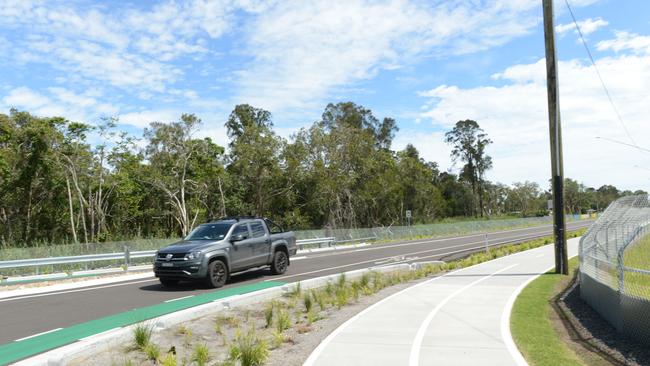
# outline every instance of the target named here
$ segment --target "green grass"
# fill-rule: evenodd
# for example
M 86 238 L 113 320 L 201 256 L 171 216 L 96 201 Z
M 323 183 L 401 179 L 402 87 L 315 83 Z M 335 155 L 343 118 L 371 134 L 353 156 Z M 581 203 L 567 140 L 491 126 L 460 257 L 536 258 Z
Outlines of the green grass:
M 139 349 L 143 350 L 149 345 L 152 333 L 152 326 L 146 323 L 138 323 L 133 329 L 133 338 L 134 346 Z
M 514 305 L 511 315 L 511 329 L 514 340 L 522 354 L 531 366 L 551 366 L 582 365 L 577 355 L 564 344 L 556 332 L 550 319 L 550 315 L 553 310 L 549 301 L 555 296 L 558 289 L 558 285 L 562 280 L 566 281 L 568 276 L 559 275 L 552 272 L 548 272 L 530 283 L 519 295 Z M 570 273 L 577 269 L 578 263 L 577 258 L 572 258 L 570 262 Z
M 269 348 L 265 340 L 257 336 L 254 329 L 252 327 L 246 334 L 237 334 L 234 341 L 229 350 L 229 359 L 232 361 L 239 361 L 241 366 L 256 366 L 263 365 L 268 357 L 269 352 Z
M 624 264 L 626 267 L 644 270 L 650 270 L 650 235 L 647 235 L 627 249 L 624 255 Z M 625 283 L 625 291 L 626 293 L 650 299 L 650 275 L 646 274 L 626 272 L 624 281 Z

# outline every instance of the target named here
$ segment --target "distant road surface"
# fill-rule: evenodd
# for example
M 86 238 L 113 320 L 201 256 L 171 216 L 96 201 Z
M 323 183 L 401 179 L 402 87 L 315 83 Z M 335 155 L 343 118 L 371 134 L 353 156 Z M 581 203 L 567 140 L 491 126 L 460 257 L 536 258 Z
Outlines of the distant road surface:
M 0 344 L 4 344 L 18 339 L 110 315 L 179 298 L 216 290 L 204 288 L 201 284 L 183 283 L 175 288 L 163 288 L 154 277 L 137 280 L 118 282 L 105 285 L 91 286 L 68 290 L 48 292 L 0 299 Z M 294 257 L 288 270 L 284 275 L 271 276 L 268 269 L 259 269 L 233 275 L 226 287 L 235 286 L 268 280 L 292 282 L 358 269 L 391 264 L 435 260 L 447 260 L 454 257 L 484 248 L 484 233 L 451 238 L 426 239 L 384 244 L 375 244 L 369 247 L 345 249 L 327 252 L 305 254 Z M 502 231 L 488 234 L 488 241 L 491 245 L 519 242 L 552 234 L 552 225 Z M 568 222 L 567 229 L 572 230 L 587 227 L 594 221 Z

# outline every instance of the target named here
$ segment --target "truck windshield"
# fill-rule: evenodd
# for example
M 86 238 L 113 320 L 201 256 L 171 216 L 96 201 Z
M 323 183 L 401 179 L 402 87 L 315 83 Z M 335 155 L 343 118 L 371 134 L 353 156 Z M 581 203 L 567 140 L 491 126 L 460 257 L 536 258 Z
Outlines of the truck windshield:
M 184 239 L 186 240 L 222 240 L 227 234 L 232 225 L 233 224 L 227 223 L 217 223 L 213 224 L 204 224 L 197 227 Z

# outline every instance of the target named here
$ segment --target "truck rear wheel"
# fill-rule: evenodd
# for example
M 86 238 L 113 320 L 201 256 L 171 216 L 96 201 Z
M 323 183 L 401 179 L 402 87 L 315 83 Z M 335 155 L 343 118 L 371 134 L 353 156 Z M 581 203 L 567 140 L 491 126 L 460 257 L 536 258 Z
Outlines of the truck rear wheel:
M 210 287 L 214 288 L 218 288 L 224 286 L 228 278 L 228 269 L 225 263 L 221 260 L 218 259 L 211 262 L 208 266 L 207 276 L 205 280 L 206 284 Z
M 289 262 L 288 256 L 285 251 L 281 250 L 277 250 L 274 255 L 272 264 L 271 265 L 271 270 L 272 274 L 276 275 L 285 273 L 287 269 Z

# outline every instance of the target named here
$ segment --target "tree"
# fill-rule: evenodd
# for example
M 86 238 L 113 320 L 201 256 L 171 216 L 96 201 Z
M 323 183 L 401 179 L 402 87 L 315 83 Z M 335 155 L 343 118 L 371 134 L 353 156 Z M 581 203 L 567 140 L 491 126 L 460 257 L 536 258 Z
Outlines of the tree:
M 167 204 L 171 207 L 170 214 L 178 224 L 182 235 L 187 235 L 195 223 L 202 210 L 201 198 L 206 188 L 206 184 L 197 178 L 205 177 L 200 172 L 204 165 L 194 163 L 197 159 L 204 160 L 206 152 L 210 152 L 210 164 L 219 164 L 218 159 L 219 152 L 208 139 L 202 141 L 193 139 L 193 135 L 202 121 L 192 114 L 182 114 L 180 121 L 169 123 L 154 122 L 145 130 L 144 134 L 148 141 L 148 145 L 145 150 L 145 158 L 149 161 L 147 182 L 165 194 Z
M 228 136 L 231 138 L 228 171 L 235 180 L 231 191 L 239 198 L 238 213 L 246 213 L 260 215 L 264 215 L 267 211 L 269 201 L 276 196 L 286 193 L 291 187 L 282 187 L 277 184 L 282 176 L 280 164 L 281 153 L 286 143 L 273 132 L 272 127 L 271 114 L 267 111 L 247 105 L 238 105 L 231 113 L 225 125 L 227 129 Z
M 483 131 L 475 120 L 465 120 L 463 121 L 458 121 L 453 129 L 445 134 L 445 141 L 452 146 L 451 158 L 455 164 L 459 160 L 465 163 L 461 171 L 460 177 L 470 183 L 472 188 L 473 197 L 478 197 L 480 215 L 483 216 L 484 210 L 483 200 L 484 180 L 484 175 L 487 170 L 491 169 L 492 165 L 492 158 L 485 153 L 485 148 L 492 142 Z M 476 215 L 476 209 L 473 214 Z

